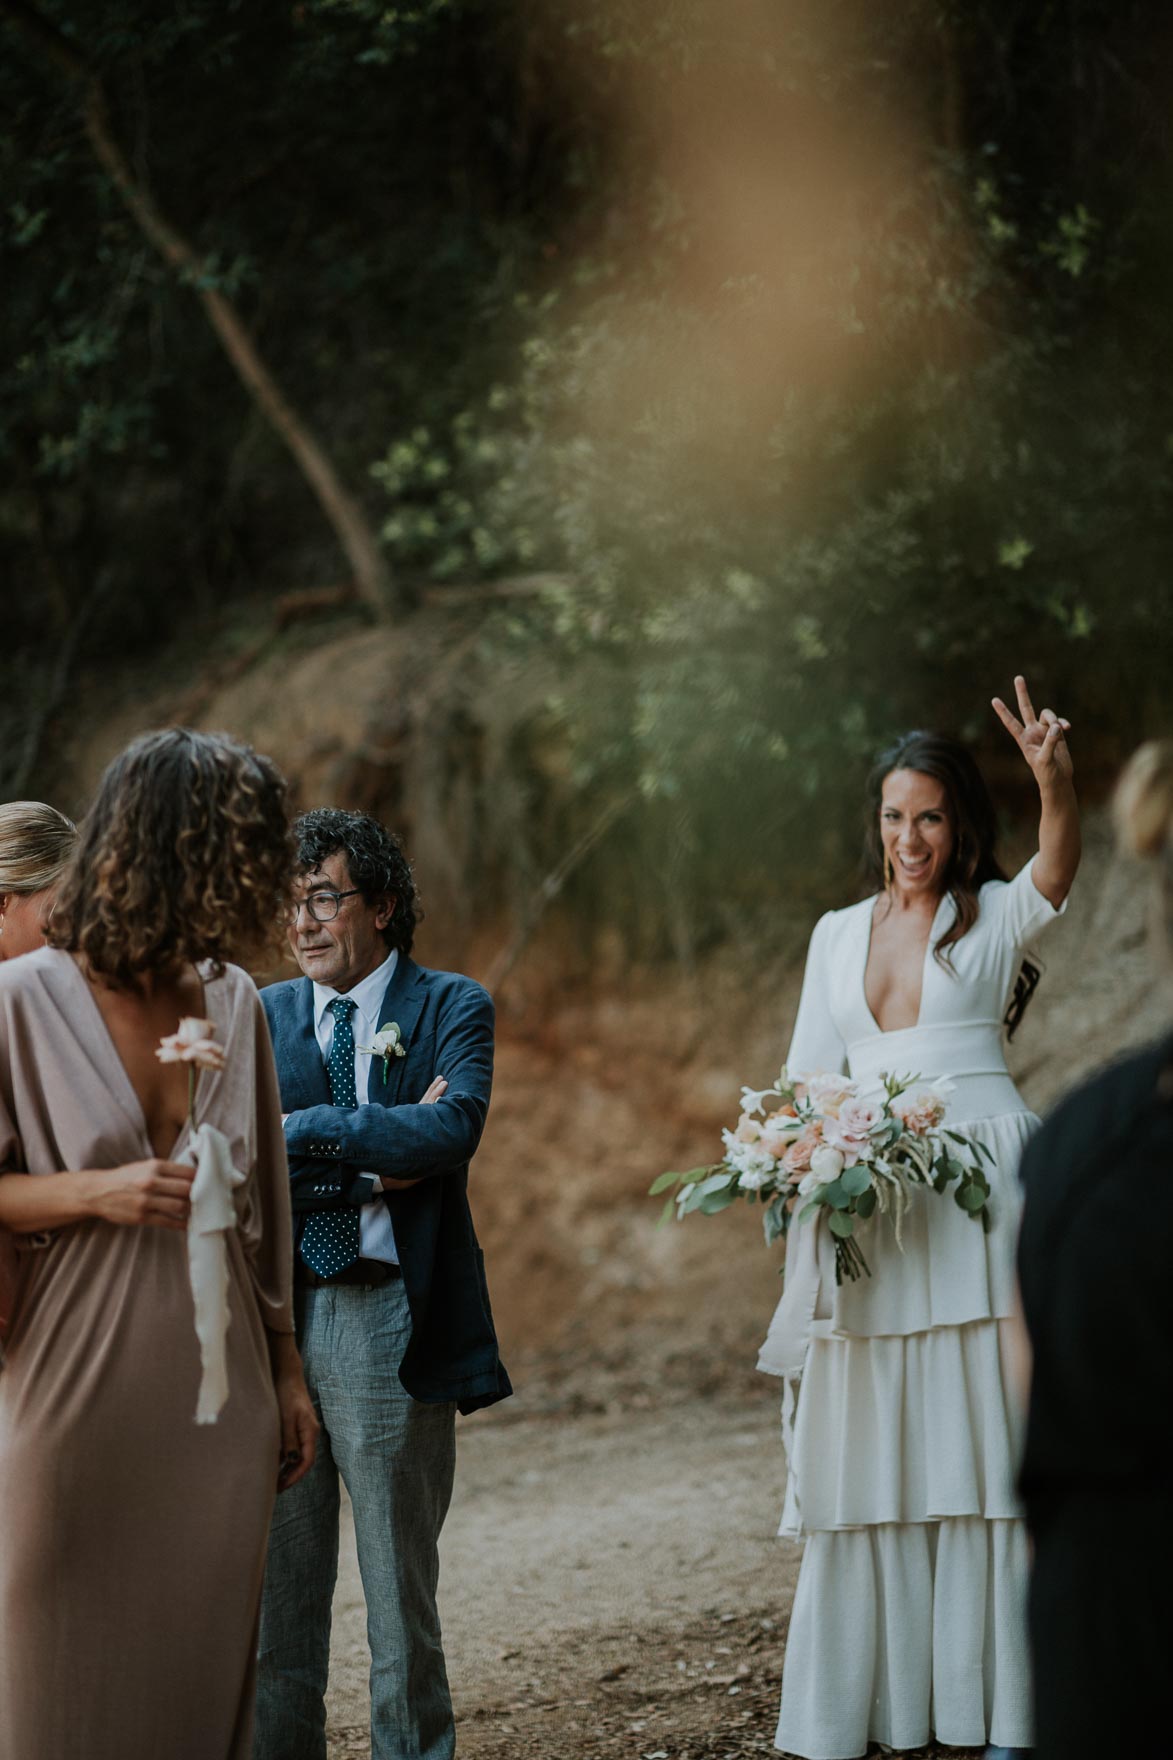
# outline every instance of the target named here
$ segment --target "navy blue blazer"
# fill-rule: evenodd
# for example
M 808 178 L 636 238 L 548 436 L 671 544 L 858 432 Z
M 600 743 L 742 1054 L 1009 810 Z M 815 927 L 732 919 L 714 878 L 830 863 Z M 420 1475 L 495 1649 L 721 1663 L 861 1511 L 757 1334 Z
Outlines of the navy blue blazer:
M 463 1413 L 494 1403 L 513 1391 L 497 1348 L 484 1270 L 467 1199 L 467 1172 L 485 1123 L 492 1082 L 494 1010 L 489 994 L 468 977 L 421 967 L 401 954 L 382 1001 L 378 1025 L 397 1021 L 406 1055 L 387 1062 L 372 1056 L 365 1107 L 341 1108 L 330 1104 L 328 1078 L 314 1030 L 312 981 L 305 977 L 269 986 L 261 991 L 276 1058 L 289 1159 L 296 1246 L 307 1212 L 369 1203 L 372 1192 L 363 1172 L 416 1181 L 409 1190 L 386 1192 L 412 1323 L 412 1336 L 398 1373 L 409 1395 L 424 1402 L 456 1401 Z M 418 1103 L 435 1076 L 447 1078 L 447 1092 L 437 1104 Z

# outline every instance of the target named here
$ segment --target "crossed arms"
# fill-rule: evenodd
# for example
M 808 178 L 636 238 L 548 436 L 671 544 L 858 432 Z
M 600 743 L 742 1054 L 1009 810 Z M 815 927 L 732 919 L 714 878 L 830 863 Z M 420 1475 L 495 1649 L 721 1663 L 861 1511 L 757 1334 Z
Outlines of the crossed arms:
M 434 1103 L 370 1104 L 349 1109 L 322 1104 L 289 1113 L 285 1125 L 293 1207 L 296 1212 L 362 1205 L 371 1202 L 372 1186 L 365 1173 L 380 1177 L 386 1190 L 397 1190 L 465 1166 L 477 1148 L 487 1115 L 492 1080 L 494 1009 L 489 995 L 471 984 L 448 1002 L 440 1015 L 429 1074 L 443 1076 L 448 1088 Z

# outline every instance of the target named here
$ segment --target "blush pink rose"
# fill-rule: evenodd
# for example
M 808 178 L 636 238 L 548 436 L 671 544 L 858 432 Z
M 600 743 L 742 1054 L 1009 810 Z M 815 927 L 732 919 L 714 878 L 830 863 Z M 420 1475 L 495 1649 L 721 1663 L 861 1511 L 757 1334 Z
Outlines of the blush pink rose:
M 804 1129 L 795 1116 L 789 1116 L 777 1112 L 767 1119 L 761 1130 L 760 1147 L 779 1160 L 788 1147 L 796 1141 Z
M 781 1157 L 781 1164 L 785 1171 L 793 1177 L 800 1178 L 810 1171 L 812 1153 L 823 1140 L 821 1125 L 816 1121 L 806 1127 L 798 1137 L 792 1141 Z
M 901 1120 L 909 1131 L 918 1136 L 922 1136 L 939 1127 L 946 1116 L 946 1104 L 943 1098 L 932 1090 L 921 1089 L 907 1091 L 892 1102 L 892 1113 Z
M 844 1102 L 832 1128 L 828 1130 L 828 1139 L 837 1147 L 847 1152 L 854 1151 L 866 1143 L 869 1133 L 882 1119 L 881 1107 L 872 1102 L 854 1097 Z

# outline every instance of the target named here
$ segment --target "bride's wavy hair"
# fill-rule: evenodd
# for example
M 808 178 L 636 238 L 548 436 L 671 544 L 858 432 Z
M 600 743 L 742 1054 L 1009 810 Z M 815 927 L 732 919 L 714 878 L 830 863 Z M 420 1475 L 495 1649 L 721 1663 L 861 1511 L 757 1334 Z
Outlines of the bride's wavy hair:
M 902 735 L 877 757 L 867 780 L 867 817 L 863 863 L 866 882 L 875 893 L 886 889 L 887 881 L 880 821 L 884 780 L 896 770 L 909 770 L 929 776 L 944 787 L 953 835 L 953 847 L 944 878 L 945 889 L 951 894 L 956 908 L 955 918 L 933 947 L 934 958 L 947 969 L 953 969 L 950 949 L 970 931 L 979 917 L 979 890 L 987 881 L 1008 879 L 995 854 L 996 816 L 992 799 L 979 767 L 965 745 L 950 736 L 917 729 Z M 1040 979 L 1040 969 L 1031 959 L 1024 960 L 1003 1022 L 1012 1038 Z
M 119 988 L 131 988 L 147 972 L 169 973 L 188 962 L 208 962 L 217 973 L 227 960 L 257 961 L 279 945 L 291 895 L 295 852 L 286 806 L 286 782 L 271 760 L 227 736 L 177 728 L 141 736 L 108 765 L 80 831 L 77 847 L 64 875 L 47 937 L 51 945 L 82 956 L 90 973 Z

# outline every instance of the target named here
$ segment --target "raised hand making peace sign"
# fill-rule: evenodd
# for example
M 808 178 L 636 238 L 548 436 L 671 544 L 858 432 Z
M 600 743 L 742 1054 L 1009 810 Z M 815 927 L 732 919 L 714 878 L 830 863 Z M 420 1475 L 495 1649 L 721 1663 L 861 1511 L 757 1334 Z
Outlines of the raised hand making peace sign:
M 1050 781 L 1059 779 L 1070 780 L 1074 771 L 1066 736 L 1071 724 L 1047 707 L 1036 715 L 1024 677 L 1018 674 L 1014 680 L 1020 719 L 1013 714 L 999 697 L 992 698 L 992 705 L 1000 720 L 1015 740 L 1042 788 Z
M 1034 862 L 1032 875 L 1035 886 L 1057 909 L 1066 897 L 1079 864 L 1081 848 L 1078 812 L 1073 784 L 1073 765 L 1066 737 L 1071 724 L 1047 707 L 1036 715 L 1023 675 L 1014 679 L 1020 719 L 1013 714 L 999 697 L 992 698 L 994 711 L 1017 743 L 1039 786 L 1042 808 L 1039 834 L 1039 853 Z

